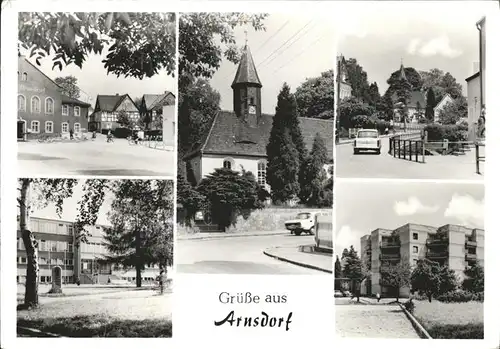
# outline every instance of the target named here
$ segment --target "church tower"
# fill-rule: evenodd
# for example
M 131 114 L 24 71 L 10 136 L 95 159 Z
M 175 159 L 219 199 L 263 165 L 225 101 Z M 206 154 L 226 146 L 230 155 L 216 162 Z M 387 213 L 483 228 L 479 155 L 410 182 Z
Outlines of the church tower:
M 231 86 L 233 90 L 233 99 L 234 111 L 238 117 L 245 121 L 250 127 L 257 127 L 261 114 L 261 91 L 262 85 L 258 76 L 256 68 L 249 48 L 247 44 L 245 44 L 237 71 L 235 77 Z

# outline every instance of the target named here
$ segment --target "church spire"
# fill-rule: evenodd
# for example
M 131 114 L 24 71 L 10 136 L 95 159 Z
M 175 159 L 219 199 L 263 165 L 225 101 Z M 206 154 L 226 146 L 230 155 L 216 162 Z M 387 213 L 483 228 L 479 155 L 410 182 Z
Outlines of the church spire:
M 233 88 L 239 84 L 250 84 L 257 85 L 262 88 L 262 85 L 258 76 L 256 68 L 248 45 L 245 40 L 245 43 L 238 68 L 235 77 L 231 86 Z
M 257 127 L 261 114 L 261 91 L 262 85 L 258 76 L 256 68 L 246 38 L 245 39 L 245 43 L 238 68 L 235 77 L 231 86 L 233 90 L 233 105 L 235 114 L 251 127 Z

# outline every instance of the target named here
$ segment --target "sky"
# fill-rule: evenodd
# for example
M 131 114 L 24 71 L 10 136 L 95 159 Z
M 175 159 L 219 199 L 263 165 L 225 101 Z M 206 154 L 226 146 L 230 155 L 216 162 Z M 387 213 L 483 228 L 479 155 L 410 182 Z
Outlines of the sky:
M 334 40 L 334 33 L 331 17 L 325 15 L 272 14 L 265 21 L 266 31 L 254 31 L 252 27 L 238 27 L 235 31 L 236 44 L 243 47 L 245 43 L 245 31 L 248 32 L 248 42 L 262 85 L 262 113 L 274 114 L 278 94 L 284 82 L 291 86 L 292 93 L 303 82 L 308 78 L 319 76 L 322 72 L 334 68 L 335 61 Z M 226 110 L 233 110 L 233 98 L 231 86 L 238 66 L 224 59 L 220 68 L 214 75 L 210 83 L 221 95 L 221 109 Z
M 466 78 L 472 75 L 474 62 L 479 62 L 479 32 L 474 25 L 488 12 L 482 4 L 465 2 L 443 3 L 392 2 L 388 4 L 378 3 L 377 15 L 373 16 L 373 8 L 357 9 L 356 17 L 348 16 L 339 18 L 339 38 L 338 53 L 344 55 L 346 59 L 354 57 L 367 73 L 369 82 L 376 82 L 382 95 L 388 87 L 386 82 L 392 72 L 399 69 L 402 60 L 405 67 L 412 67 L 419 71 L 425 71 L 435 68 L 451 73 L 463 87 L 466 95 Z
M 37 218 L 56 219 L 58 220 L 74 222 L 78 213 L 78 201 L 82 198 L 83 192 L 82 188 L 83 186 L 83 182 L 82 180 L 75 186 L 72 197 L 66 199 L 63 204 L 61 217 L 56 212 L 55 205 L 52 204 L 42 209 L 35 208 L 31 216 Z M 108 225 L 110 224 L 107 218 L 107 214 L 111 207 L 112 199 L 112 195 L 107 195 L 100 209 L 98 216 L 97 224 L 104 225 Z
M 483 184 L 444 183 L 422 182 L 418 183 L 398 182 L 378 182 L 364 183 L 341 182 L 336 184 L 336 234 L 335 251 L 339 253 L 352 244 L 358 252 L 360 245 L 359 238 L 378 228 L 394 229 L 409 223 L 421 224 L 439 227 L 448 224 L 464 225 L 470 228 L 484 228 L 484 188 Z
M 72 75 L 76 77 L 78 82 L 78 87 L 82 90 L 79 99 L 90 104 L 95 107 L 96 98 L 98 94 L 104 95 L 129 94 L 132 100 L 145 94 L 161 94 L 165 91 L 169 91 L 175 94 L 176 79 L 170 76 L 164 71 L 150 78 L 146 77 L 142 79 L 118 77 L 112 74 L 107 75 L 107 72 L 102 61 L 107 55 L 106 48 L 101 55 L 91 53 L 84 62 L 81 69 L 77 66 L 73 64 L 63 67 L 61 72 L 58 67 L 52 70 L 53 63 L 52 61 L 53 55 L 40 60 L 41 66 L 36 65 L 35 56 L 30 59 L 28 54 L 26 58 L 50 78 L 54 80 L 58 77 L 62 77 Z M 26 51 L 23 48 L 20 53 L 26 55 Z

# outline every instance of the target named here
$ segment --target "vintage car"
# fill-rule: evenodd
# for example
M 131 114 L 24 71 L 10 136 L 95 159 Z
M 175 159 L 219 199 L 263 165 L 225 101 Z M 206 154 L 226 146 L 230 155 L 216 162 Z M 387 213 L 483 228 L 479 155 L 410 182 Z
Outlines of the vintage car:
M 382 153 L 381 152 L 381 142 L 378 131 L 374 129 L 361 129 L 357 131 L 357 133 L 353 145 L 354 154 L 358 154 L 361 151 L 374 151 L 378 154 Z
M 285 228 L 291 232 L 291 234 L 300 235 L 304 233 L 311 235 L 315 235 L 316 215 L 318 214 L 315 212 L 301 212 L 293 219 L 285 221 Z

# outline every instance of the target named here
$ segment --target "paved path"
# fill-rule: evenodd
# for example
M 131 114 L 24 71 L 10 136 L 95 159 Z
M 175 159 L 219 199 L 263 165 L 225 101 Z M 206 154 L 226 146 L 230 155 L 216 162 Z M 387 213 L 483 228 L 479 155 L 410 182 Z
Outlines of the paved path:
M 140 145 L 129 145 L 126 139 L 117 139 L 112 143 L 106 143 L 104 135 L 99 135 L 95 141 L 40 143 L 36 141 L 18 142 L 18 163 L 20 176 L 47 175 L 64 175 L 141 176 L 173 176 L 175 170 L 174 151 L 153 149 Z
M 340 337 L 351 338 L 419 338 L 406 316 L 398 305 L 372 305 L 348 304 L 350 299 L 344 298 L 336 298 L 335 302 L 336 304 L 335 310 L 336 320 L 336 335 Z
M 363 153 L 356 155 L 353 154 L 353 149 L 351 144 L 340 144 L 336 146 L 336 176 L 342 178 L 387 178 L 410 179 L 444 179 L 467 180 L 483 180 L 485 176 L 476 174 L 475 153 L 474 149 L 462 155 L 436 156 L 425 156 L 426 163 L 418 163 L 406 160 L 395 158 L 388 153 L 389 145 L 389 138 L 382 138 L 382 151 L 380 155 L 373 153 Z M 480 170 L 484 172 L 484 162 Z
M 314 243 L 314 236 L 298 236 L 287 234 L 288 235 L 236 237 L 190 240 L 179 240 L 176 245 L 177 263 L 177 272 L 184 273 L 234 274 L 315 274 L 326 275 L 322 272 L 297 266 L 264 255 L 263 250 L 275 246 L 293 246 L 297 249 L 299 245 L 304 245 Z

